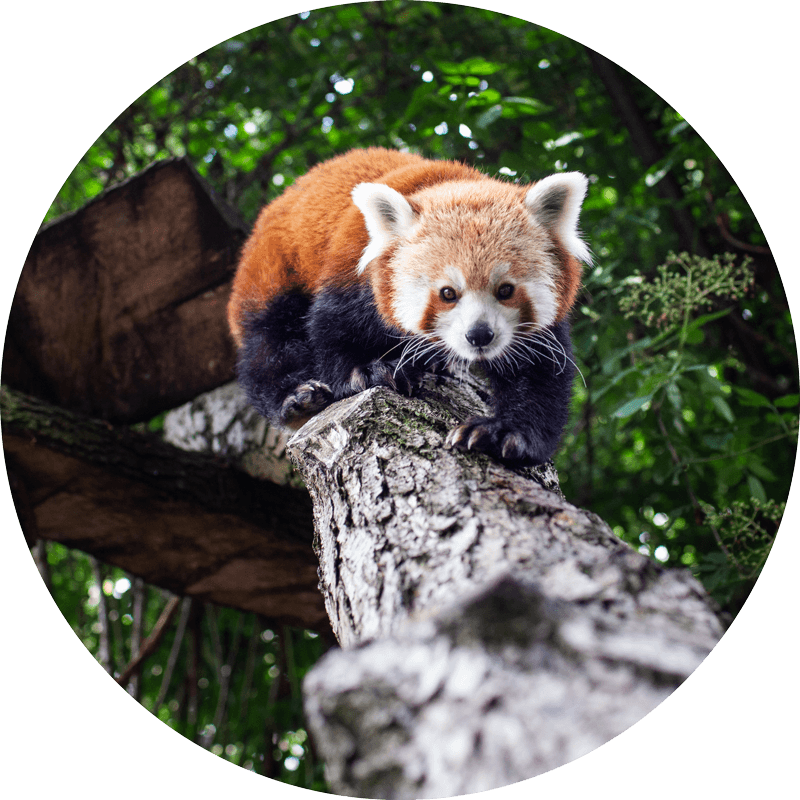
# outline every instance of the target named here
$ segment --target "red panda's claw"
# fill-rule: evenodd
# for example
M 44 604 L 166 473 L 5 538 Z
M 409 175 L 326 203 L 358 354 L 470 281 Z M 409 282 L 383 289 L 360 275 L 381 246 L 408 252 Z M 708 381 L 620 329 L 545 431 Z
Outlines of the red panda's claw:
M 357 393 L 373 387 L 382 386 L 404 395 L 412 396 L 422 384 L 424 373 L 420 370 L 407 367 L 398 367 L 396 362 L 388 362 L 377 359 L 364 366 L 355 367 L 350 374 L 348 384 L 349 393 Z
M 392 371 L 392 375 L 396 385 L 396 391 L 407 396 L 415 396 L 423 386 L 426 370 L 413 364 L 399 364 L 396 362 L 388 362 Z
M 397 385 L 393 376 L 391 367 L 383 361 L 377 359 L 364 366 L 357 366 L 350 372 L 349 387 L 350 391 L 354 394 L 374 387 L 383 386 L 397 391 Z
M 450 431 L 446 439 L 446 447 L 469 451 L 474 449 L 479 450 L 485 450 L 480 446 L 483 440 L 485 440 L 489 432 L 481 423 L 481 418 L 474 418 L 455 428 Z
M 529 444 L 523 433 L 508 426 L 496 418 L 474 417 L 450 431 L 445 442 L 447 447 L 468 451 L 483 452 L 494 457 L 508 461 L 516 461 L 527 459 L 529 455 Z
M 283 424 L 293 426 L 303 422 L 323 409 L 333 401 L 333 394 L 329 386 L 323 382 L 311 380 L 296 387 L 283 401 L 280 412 L 280 419 Z

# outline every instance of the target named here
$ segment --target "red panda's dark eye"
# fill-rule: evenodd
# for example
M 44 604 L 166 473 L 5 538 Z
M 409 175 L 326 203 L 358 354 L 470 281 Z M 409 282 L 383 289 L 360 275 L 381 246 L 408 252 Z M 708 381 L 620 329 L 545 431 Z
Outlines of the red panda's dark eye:
M 445 302 L 451 303 L 456 301 L 458 298 L 456 291 L 452 288 L 447 286 L 440 289 L 440 298 Z
M 496 293 L 497 298 L 501 300 L 505 300 L 510 298 L 513 295 L 515 287 L 512 284 L 506 283 L 499 286 Z

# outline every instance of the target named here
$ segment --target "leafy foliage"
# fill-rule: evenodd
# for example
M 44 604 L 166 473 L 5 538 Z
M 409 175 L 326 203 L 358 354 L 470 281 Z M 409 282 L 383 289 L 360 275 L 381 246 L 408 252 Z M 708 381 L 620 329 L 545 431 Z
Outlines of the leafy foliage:
M 182 65 L 138 98 L 89 149 L 55 200 L 48 219 L 69 210 L 157 159 L 185 155 L 247 219 L 312 165 L 351 147 L 378 145 L 413 149 L 428 156 L 461 159 L 518 180 L 533 180 L 559 170 L 582 170 L 591 180 L 581 222 L 596 256 L 574 314 L 575 351 L 583 378 L 576 381 L 573 417 L 557 463 L 567 498 L 607 519 L 618 535 L 667 565 L 686 565 L 696 573 L 730 616 L 736 613 L 754 583 L 775 536 L 790 482 L 797 440 L 798 381 L 794 333 L 778 273 L 759 224 L 725 167 L 681 115 L 643 85 L 578 44 L 544 28 L 480 9 L 405 0 L 387 0 L 305 12 L 243 33 Z M 322 788 L 305 744 L 297 691 L 298 679 L 318 654 L 319 642 L 300 632 L 273 631 L 267 622 L 208 607 L 191 612 L 169 690 L 158 702 L 178 629 L 172 630 L 146 665 L 138 689 L 142 702 L 163 720 L 226 758 L 268 772 L 279 765 L 281 778 Z M 128 595 L 104 591 L 122 578 L 111 570 L 98 579 L 82 556 L 50 547 L 53 588 L 60 606 L 88 647 L 98 653 L 98 590 L 108 599 L 113 670 L 126 663 Z M 150 631 L 165 601 L 159 592 L 147 588 L 143 626 Z
M 648 281 L 639 272 L 627 279 L 628 295 L 620 300 L 619 306 L 627 319 L 637 318 L 647 326 L 681 329 L 680 350 L 690 334 L 688 322 L 691 314 L 705 307 L 711 311 L 715 298 L 742 299 L 752 287 L 754 276 L 749 268 L 750 258 L 746 256 L 737 268 L 735 255 L 727 252 L 721 257 L 706 259 L 684 253 L 678 256 L 670 252 L 665 262 L 657 268 L 657 276 Z M 701 325 L 711 320 L 715 314 L 692 325 L 693 343 L 699 343 L 698 332 Z
M 159 647 L 126 686 L 131 694 L 164 723 L 217 755 L 236 764 L 299 786 L 325 791 L 322 766 L 309 751 L 308 735 L 302 726 L 302 701 L 300 684 L 305 673 L 325 649 L 320 637 L 312 632 L 274 626 L 255 615 L 184 599 L 172 623 L 160 628 L 159 619 L 171 597 L 167 591 L 147 586 L 119 569 L 98 564 L 93 558 L 55 543 L 47 543 L 46 571 L 55 601 L 78 637 L 112 675 L 120 676 L 127 664 L 134 660 L 146 634 L 162 631 Z
M 769 457 L 787 444 L 792 452 L 797 439 L 797 393 L 771 399 L 737 382 L 747 367 L 730 354 L 713 347 L 714 323 L 727 317 L 752 291 L 754 279 L 747 256 L 739 262 L 730 252 L 710 259 L 671 252 L 650 281 L 637 272 L 624 281 L 628 294 L 618 301 L 625 318 L 661 331 L 638 338 L 611 353 L 611 377 L 592 395 L 596 408 L 633 435 L 633 452 L 623 456 L 631 473 L 651 475 L 648 503 L 636 517 L 627 511 L 628 529 L 618 523 L 617 532 L 635 544 L 637 533 L 641 548 L 663 561 L 676 558 L 694 570 L 722 605 L 733 611 L 759 573 L 780 520 L 779 506 L 768 498 L 764 483 L 780 483 L 778 474 L 767 466 Z M 735 534 L 738 558 L 726 544 L 719 528 L 721 519 Z M 622 386 L 624 401 L 614 408 L 616 396 Z

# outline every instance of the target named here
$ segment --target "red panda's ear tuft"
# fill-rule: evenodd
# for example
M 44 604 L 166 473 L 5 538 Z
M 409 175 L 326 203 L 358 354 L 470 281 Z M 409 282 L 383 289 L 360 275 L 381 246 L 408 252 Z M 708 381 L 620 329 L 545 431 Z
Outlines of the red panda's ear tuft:
M 591 264 L 592 258 L 590 250 L 581 237 L 578 225 L 579 214 L 588 186 L 587 178 L 579 172 L 571 172 L 551 175 L 535 183 L 528 191 L 525 197 L 525 204 L 532 217 L 538 222 L 558 235 L 564 247 L 577 259 L 587 264 Z
M 363 214 L 370 241 L 358 263 L 357 272 L 361 274 L 371 260 L 379 256 L 393 239 L 405 236 L 411 228 L 415 219 L 414 211 L 405 197 L 385 184 L 362 183 L 355 186 L 352 192 L 352 200 Z

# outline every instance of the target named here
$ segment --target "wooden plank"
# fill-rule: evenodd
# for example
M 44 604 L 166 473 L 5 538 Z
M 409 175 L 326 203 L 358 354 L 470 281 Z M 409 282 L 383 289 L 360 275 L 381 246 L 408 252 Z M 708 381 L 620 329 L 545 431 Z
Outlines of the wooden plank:
M 12 304 L 3 362 L 3 382 L 58 405 L 96 417 L 127 422 L 146 419 L 232 379 L 236 354 L 227 330 L 225 311 L 230 283 L 246 227 L 184 159 L 164 160 L 99 196 L 78 211 L 57 220 L 42 229 L 33 242 Z

